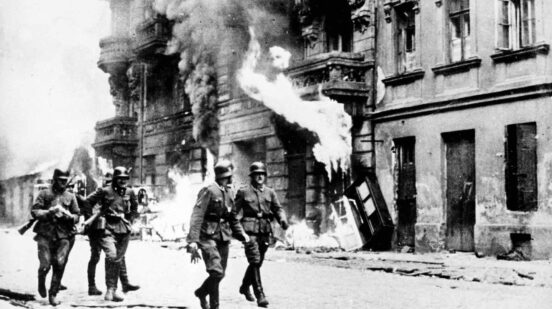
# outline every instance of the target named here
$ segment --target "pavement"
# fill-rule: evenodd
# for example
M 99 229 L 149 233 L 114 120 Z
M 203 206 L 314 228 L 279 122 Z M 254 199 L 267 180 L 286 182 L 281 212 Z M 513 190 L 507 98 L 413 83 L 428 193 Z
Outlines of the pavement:
M 280 250 L 270 249 L 263 270 L 265 290 L 271 303 L 270 308 L 456 308 L 552 308 L 552 261 L 528 261 L 524 262 L 498 261 L 492 257 L 478 258 L 472 254 L 458 253 L 413 254 L 390 252 L 315 252 L 318 250 Z M 79 237 L 70 256 L 63 282 L 69 289 L 58 294 L 62 304 L 57 308 L 200 308 L 192 292 L 206 277 L 203 263 L 190 264 L 188 255 L 179 243 L 167 243 L 132 241 L 127 252 L 127 263 L 131 282 L 142 286 L 139 291 L 128 293 L 123 303 L 104 302 L 103 296 L 87 296 L 86 267 L 89 256 L 89 247 L 85 237 Z M 50 307 L 46 299 L 42 299 L 36 292 L 38 259 L 32 233 L 21 236 L 13 229 L 0 230 L 0 246 L 2 250 L 0 261 L 0 308 L 41 308 Z M 256 304 L 247 302 L 237 291 L 247 264 L 240 243 L 233 243 L 226 277 L 221 284 L 221 308 L 257 308 Z M 100 289 L 104 290 L 103 256 L 97 268 L 96 280 Z

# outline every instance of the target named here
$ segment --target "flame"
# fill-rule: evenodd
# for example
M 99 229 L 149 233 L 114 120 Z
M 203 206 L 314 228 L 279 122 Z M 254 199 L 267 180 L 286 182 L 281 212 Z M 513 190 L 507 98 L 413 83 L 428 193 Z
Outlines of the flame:
M 206 166 L 208 167 L 203 182 L 195 180 L 193 175 L 187 175 L 177 168 L 171 168 L 167 176 L 174 181 L 176 185 L 176 193 L 173 198 L 158 203 L 151 207 L 152 211 L 157 213 L 157 216 L 151 220 L 151 225 L 157 233 L 164 240 L 175 240 L 185 238 L 190 225 L 190 220 L 194 204 L 195 204 L 198 192 L 206 185 L 214 182 L 214 173 L 213 169 L 214 157 L 212 153 L 207 150 L 207 159 Z
M 340 167 L 344 170 L 349 167 L 352 150 L 351 133 L 352 121 L 350 116 L 345 111 L 343 105 L 323 95 L 318 101 L 308 101 L 302 100 L 294 88 L 290 79 L 280 72 L 271 81 L 264 75 L 254 71 L 261 54 L 260 44 L 256 38 L 253 29 L 250 28 L 251 39 L 249 45 L 248 51 L 244 60 L 242 68 L 238 71 L 237 76 L 241 87 L 249 97 L 261 102 L 276 113 L 283 116 L 290 122 L 295 123 L 317 134 L 319 141 L 313 148 L 313 153 L 317 161 L 325 164 L 326 170 L 330 178 L 332 169 L 337 172 Z M 272 47 L 270 51 L 273 66 L 280 70 L 288 68 L 290 53 L 280 47 Z
M 317 236 L 312 229 L 308 226 L 306 221 L 302 220 L 301 222 L 290 226 L 286 232 L 285 237 L 288 244 L 293 248 L 318 248 L 322 247 L 329 248 L 338 248 L 340 247 L 339 243 L 333 233 L 327 233 Z

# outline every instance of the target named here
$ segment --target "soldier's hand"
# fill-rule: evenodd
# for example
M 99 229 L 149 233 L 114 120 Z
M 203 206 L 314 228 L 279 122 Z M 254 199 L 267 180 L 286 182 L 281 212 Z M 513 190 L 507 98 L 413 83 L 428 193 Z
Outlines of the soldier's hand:
M 194 242 L 195 243 L 190 243 L 188 246 L 188 250 L 191 255 L 191 263 L 194 264 L 199 262 L 200 259 L 201 261 L 201 257 L 198 250 L 197 244 Z
M 244 236 L 244 241 L 242 242 L 246 243 L 250 242 L 250 237 L 246 234 L 242 235 Z

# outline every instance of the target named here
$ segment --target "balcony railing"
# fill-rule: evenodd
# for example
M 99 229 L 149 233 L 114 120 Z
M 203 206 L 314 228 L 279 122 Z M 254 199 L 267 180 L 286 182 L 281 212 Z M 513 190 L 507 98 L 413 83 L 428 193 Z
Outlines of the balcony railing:
M 367 78 L 368 70 L 373 67 L 373 62 L 364 60 L 364 56 L 357 53 L 332 52 L 330 53 L 322 54 L 293 65 L 287 72 L 294 84 L 298 88 L 311 88 L 314 92 L 320 85 L 324 94 L 329 96 L 358 97 L 367 97 L 369 94 L 370 86 L 367 82 Z
M 136 27 L 136 38 L 135 49 L 136 53 L 141 55 L 148 54 L 163 54 L 167 46 L 167 43 L 171 36 L 171 24 L 169 20 L 161 16 L 146 20 Z
M 98 67 L 107 73 L 117 74 L 118 71 L 123 71 L 127 68 L 129 59 L 132 52 L 130 48 L 130 39 L 126 37 L 107 37 L 100 40 L 100 46 L 101 50 L 100 54 L 100 58 L 98 62 Z
M 116 117 L 97 122 L 95 127 L 96 133 L 95 143 L 92 145 L 96 150 L 107 147 L 124 146 L 134 147 L 138 144 L 138 140 L 136 130 L 136 118 L 128 117 Z

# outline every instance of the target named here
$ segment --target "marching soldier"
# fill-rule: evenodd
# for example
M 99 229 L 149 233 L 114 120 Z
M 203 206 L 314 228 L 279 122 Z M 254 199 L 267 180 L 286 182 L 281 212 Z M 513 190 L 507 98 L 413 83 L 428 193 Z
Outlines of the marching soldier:
M 230 162 L 220 162 L 214 167 L 216 182 L 200 190 L 191 218 L 190 229 L 187 239 L 192 257 L 192 263 L 196 263 L 200 259 L 197 250 L 201 249 L 206 268 L 209 276 L 195 292 L 195 296 L 199 298 L 202 309 L 219 309 L 219 284 L 224 276 L 228 258 L 231 235 L 243 241 L 249 241 L 233 211 L 234 204 L 232 190 L 227 186 L 231 183 L 232 169 Z M 206 301 L 209 294 L 209 303 Z
M 105 261 L 106 284 L 107 290 L 104 297 L 105 300 L 118 302 L 124 300 L 123 297 L 116 293 L 118 280 L 122 270 L 122 266 L 130 238 L 131 228 L 131 222 L 138 214 L 137 209 L 138 205 L 134 193 L 131 189 L 127 189 L 127 184 L 129 177 L 126 167 L 116 167 L 113 173 L 111 185 L 98 190 L 86 198 L 86 204 L 91 205 L 99 204 L 101 207 L 99 214 L 99 220 L 105 219 L 105 228 L 99 241 L 99 245 L 104 250 L 106 257 Z
M 252 284 L 257 303 L 259 307 L 267 307 L 269 303 L 266 298 L 263 289 L 261 279 L 260 269 L 264 260 L 265 254 L 268 248 L 272 231 L 271 226 L 271 221 L 274 217 L 285 231 L 288 227 L 286 216 L 279 202 L 275 191 L 265 185 L 267 174 L 265 166 L 262 162 L 253 162 L 250 167 L 250 177 L 251 181 L 250 185 L 240 188 L 237 193 L 235 202 L 236 206 L 235 211 L 239 216 L 241 212 L 241 222 L 244 229 L 250 238 L 250 242 L 245 245 L 245 254 L 249 263 L 248 267 L 246 271 L 239 291 L 249 301 L 255 300 L 251 294 L 250 287 Z
M 54 306 L 61 304 L 56 298 L 59 290 L 66 262 L 70 251 L 75 239 L 76 229 L 75 225 L 78 221 L 79 215 L 79 210 L 75 196 L 66 190 L 69 173 L 56 169 L 53 174 L 52 184 L 50 188 L 40 191 L 32 207 L 32 216 L 38 221 L 33 230 L 36 234 L 34 239 L 37 243 L 39 260 L 40 264 L 38 272 L 38 290 L 41 297 L 46 297 L 46 288 L 45 284 L 46 276 L 51 266 L 53 271 L 49 292 L 49 303 Z
M 90 258 L 87 269 L 88 287 L 88 294 L 92 296 L 96 295 L 100 295 L 103 293 L 97 287 L 95 281 L 96 267 L 100 259 L 101 251 L 102 250 L 101 241 L 104 235 L 106 219 L 100 216 L 101 209 L 101 205 L 89 205 L 84 202 L 85 206 L 81 209 L 85 218 L 85 233 L 88 235 L 90 248 Z M 123 293 L 124 292 L 139 290 L 140 286 L 131 284 L 129 281 L 126 266 L 125 258 L 123 257 L 120 266 L 120 272 L 119 276 L 121 281 Z M 112 182 L 112 173 L 106 173 L 104 179 L 103 187 L 110 186 Z

